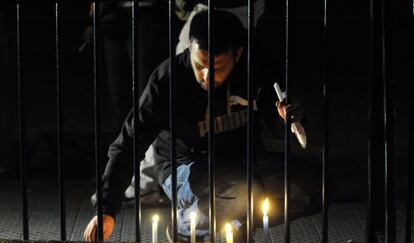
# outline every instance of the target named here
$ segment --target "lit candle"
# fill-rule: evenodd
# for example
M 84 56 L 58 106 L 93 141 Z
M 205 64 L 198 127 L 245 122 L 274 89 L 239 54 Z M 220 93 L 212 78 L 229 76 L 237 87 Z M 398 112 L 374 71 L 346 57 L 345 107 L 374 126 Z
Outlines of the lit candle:
M 191 243 L 195 243 L 196 241 L 196 220 L 197 216 L 195 212 L 192 212 L 190 215 L 190 228 L 191 236 L 190 241 Z
M 268 240 L 270 239 L 269 234 L 269 230 L 268 223 L 269 221 L 267 213 L 268 213 L 269 206 L 269 202 L 268 198 L 266 198 L 263 204 L 263 222 L 264 238 L 265 242 L 264 240 L 265 243 L 271 242 Z
M 158 215 L 154 215 L 152 218 L 152 243 L 158 243 L 158 227 L 159 217 Z
M 227 223 L 225 224 L 226 236 L 226 243 L 233 243 L 233 235 L 232 228 L 231 224 Z

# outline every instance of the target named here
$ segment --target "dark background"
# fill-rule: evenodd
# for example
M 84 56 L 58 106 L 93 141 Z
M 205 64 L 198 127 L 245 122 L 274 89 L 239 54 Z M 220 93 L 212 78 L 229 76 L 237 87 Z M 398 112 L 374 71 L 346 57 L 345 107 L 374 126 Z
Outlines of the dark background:
M 331 147 L 330 174 L 334 184 L 334 194 L 345 200 L 363 198 L 367 190 L 367 162 L 369 90 L 369 4 L 368 0 L 330 1 L 328 21 L 329 63 L 328 78 L 330 85 L 330 143 Z M 57 173 L 56 146 L 56 105 L 54 4 L 40 4 L 28 3 L 23 6 L 22 33 L 22 80 L 24 88 L 24 111 L 27 134 L 25 146 L 25 158 L 30 167 L 30 176 L 42 176 L 55 177 Z M 94 157 L 93 59 L 91 47 L 79 53 L 83 32 L 88 23 L 88 3 L 67 3 L 62 9 L 62 63 L 63 159 L 70 177 L 94 177 Z M 322 120 L 322 1 L 291 1 L 289 21 L 289 76 L 293 95 L 299 98 L 306 110 L 309 151 L 303 151 L 295 144 L 294 152 L 315 162 L 320 163 L 323 133 Z M 412 5 L 402 1 L 396 3 L 396 13 L 392 16 L 391 31 L 392 38 L 391 51 L 392 79 L 395 83 L 395 126 L 398 188 L 402 188 L 405 177 L 409 151 L 408 147 L 409 115 L 409 103 L 413 95 L 410 85 L 413 81 L 412 44 L 411 38 L 413 19 L 408 17 L 412 12 Z M 18 163 L 17 136 L 17 117 L 16 42 L 16 7 L 4 4 L 0 6 L 7 31 L 8 46 L 0 50 L 7 52 L 6 64 L 0 67 L 1 116 L 0 125 L 0 167 L 7 168 L 7 174 L 16 176 Z M 266 12 L 262 19 L 262 26 L 257 31 L 261 49 L 274 54 L 272 58 L 266 58 L 264 65 L 275 73 L 275 79 L 280 78 L 284 56 L 284 1 L 267 1 Z M 107 146 L 112 139 L 107 88 L 102 79 L 100 89 L 103 138 L 102 143 L 102 157 L 105 162 Z M 273 137 L 269 144 L 283 150 L 282 131 L 276 142 Z

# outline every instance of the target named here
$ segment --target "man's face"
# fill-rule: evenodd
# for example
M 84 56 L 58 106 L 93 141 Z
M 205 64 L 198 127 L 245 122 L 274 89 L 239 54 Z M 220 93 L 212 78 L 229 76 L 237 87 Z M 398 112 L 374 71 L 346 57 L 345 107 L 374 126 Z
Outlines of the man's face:
M 214 61 L 214 75 L 215 87 L 220 87 L 231 73 L 240 58 L 243 48 L 241 47 L 237 52 L 230 50 L 221 54 L 215 56 Z M 201 86 L 204 90 L 208 90 L 209 84 L 208 76 L 209 71 L 208 62 L 208 51 L 200 49 L 196 41 L 193 41 L 190 46 L 190 54 L 191 63 L 194 73 L 195 77 L 197 81 Z

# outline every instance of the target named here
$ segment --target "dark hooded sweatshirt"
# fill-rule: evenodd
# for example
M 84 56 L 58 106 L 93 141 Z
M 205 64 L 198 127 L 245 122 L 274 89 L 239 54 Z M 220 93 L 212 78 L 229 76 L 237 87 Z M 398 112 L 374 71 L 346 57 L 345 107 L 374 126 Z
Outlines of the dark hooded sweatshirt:
M 202 163 L 208 163 L 208 120 L 206 120 L 208 108 L 208 93 L 197 83 L 191 66 L 189 49 L 176 57 L 176 106 L 175 117 L 177 144 L 177 163 L 186 164 L 191 162 Z M 138 146 L 136 161 L 140 161 L 144 158 L 146 150 L 152 143 L 154 150 L 154 156 L 159 183 L 163 182 L 171 173 L 170 153 L 169 110 L 169 86 L 170 78 L 168 58 L 152 74 L 149 81 L 139 101 L 139 120 L 137 124 Z M 244 160 L 246 155 L 247 119 L 247 106 L 242 104 L 232 104 L 231 99 L 237 96 L 236 100 L 247 102 L 247 80 L 246 56 L 242 55 L 234 70 L 223 84 L 215 92 L 216 129 L 215 134 L 216 162 L 232 160 L 237 161 Z M 119 135 L 109 148 L 109 161 L 103 177 L 103 196 L 104 214 L 115 216 L 120 210 L 124 191 L 128 185 L 133 173 L 132 155 L 133 151 L 133 119 L 132 110 L 126 119 Z M 260 123 L 257 118 L 262 114 L 272 116 L 277 121 L 277 111 L 275 107 L 276 96 L 270 83 L 268 88 L 260 84 L 260 75 L 255 75 L 255 81 L 260 89 L 255 88 L 255 98 L 258 110 L 254 113 L 255 121 L 255 152 L 263 151 L 263 145 L 258 136 L 260 132 Z

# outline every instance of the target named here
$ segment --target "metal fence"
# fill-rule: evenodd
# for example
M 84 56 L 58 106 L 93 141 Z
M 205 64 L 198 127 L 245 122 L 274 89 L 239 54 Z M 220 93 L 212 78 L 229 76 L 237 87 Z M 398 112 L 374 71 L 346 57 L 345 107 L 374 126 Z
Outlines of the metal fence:
M 388 242 L 396 242 L 395 201 L 395 177 L 394 92 L 395 84 L 391 76 L 389 53 L 390 44 L 389 25 L 395 9 L 389 0 L 370 0 L 369 19 L 370 93 L 371 100 L 369 114 L 370 128 L 369 132 L 368 177 L 369 192 L 366 237 L 366 242 L 377 242 L 383 237 Z M 329 127 L 330 113 L 330 81 L 328 73 L 329 0 L 323 0 L 323 65 L 322 69 L 323 77 L 322 83 L 323 91 L 323 116 L 322 193 L 322 242 L 328 242 L 328 204 L 329 185 L 327 179 L 329 173 L 330 155 L 329 147 L 330 131 Z M 23 240 L 29 240 L 27 182 L 28 170 L 24 156 L 26 131 L 24 126 L 25 120 L 23 110 L 26 105 L 23 93 L 25 85 L 22 75 L 22 48 L 24 44 L 21 39 L 22 16 L 24 9 L 24 1 L 16 1 L 17 25 L 17 51 L 18 100 L 21 182 Z M 254 9 L 253 0 L 248 0 L 248 95 L 249 99 L 248 106 L 247 182 L 249 199 L 247 209 L 247 242 L 253 242 L 253 196 L 252 189 L 254 152 L 253 147 L 253 92 L 254 82 L 253 71 L 255 62 L 252 55 L 254 47 Z M 61 129 L 62 125 L 61 96 L 62 65 L 60 15 L 63 2 L 55 0 L 55 30 L 57 110 L 57 133 L 59 176 L 59 191 L 61 240 L 66 241 L 65 168 L 61 158 Z M 170 29 L 170 81 L 170 117 L 172 176 L 173 199 L 171 203 L 171 222 L 174 241 L 177 241 L 177 196 L 176 125 L 175 121 L 176 65 L 174 60 L 176 42 L 173 37 L 176 23 L 174 21 L 174 2 L 170 0 L 169 5 Z M 100 40 L 99 33 L 95 30 L 99 28 L 99 22 L 95 14 L 93 18 L 94 36 L 94 69 L 95 146 L 96 180 L 98 227 L 98 240 L 103 241 L 102 200 L 101 175 L 103 171 L 99 156 L 101 128 L 99 118 L 100 97 L 99 92 L 99 52 Z M 289 213 L 291 144 L 290 138 L 291 122 L 288 115 L 285 128 L 285 145 L 284 242 L 290 242 L 290 220 Z M 209 147 L 209 183 L 210 187 L 209 208 L 210 231 L 211 241 L 215 242 L 216 229 L 215 190 L 215 142 L 214 133 L 209 133 L 208 141 Z M 215 96 L 214 87 L 214 42 L 214 31 L 212 23 L 214 19 L 214 1 L 210 0 L 208 4 L 209 18 L 209 71 L 210 78 L 208 101 L 210 114 L 214 117 L 215 112 L 214 107 Z M 414 109 L 413 99 L 411 97 L 410 124 L 409 161 L 407 192 L 407 201 L 406 242 L 411 242 L 412 184 L 412 164 Z M 289 27 L 290 1 L 286 0 L 285 33 L 285 83 L 288 104 L 291 99 L 289 81 Z M 132 40 L 133 46 L 132 68 L 134 116 L 138 113 L 138 103 L 137 66 L 138 49 Z M 139 196 L 136 196 L 135 204 L 136 241 L 140 239 L 141 204 Z M 139 11 L 137 1 L 132 1 L 132 25 L 133 41 L 137 33 Z M 140 132 L 134 123 L 134 162 L 138 145 L 136 138 Z M 140 181 L 140 163 L 134 163 L 134 173 L 136 181 Z M 214 119 L 209 119 L 209 130 L 214 132 Z M 136 185 L 134 194 L 140 195 L 140 188 Z M 93 5 L 99 5 L 101 1 L 94 1 Z M 413 88 L 410 94 L 414 94 Z M 378 204 L 382 200 L 382 205 Z

